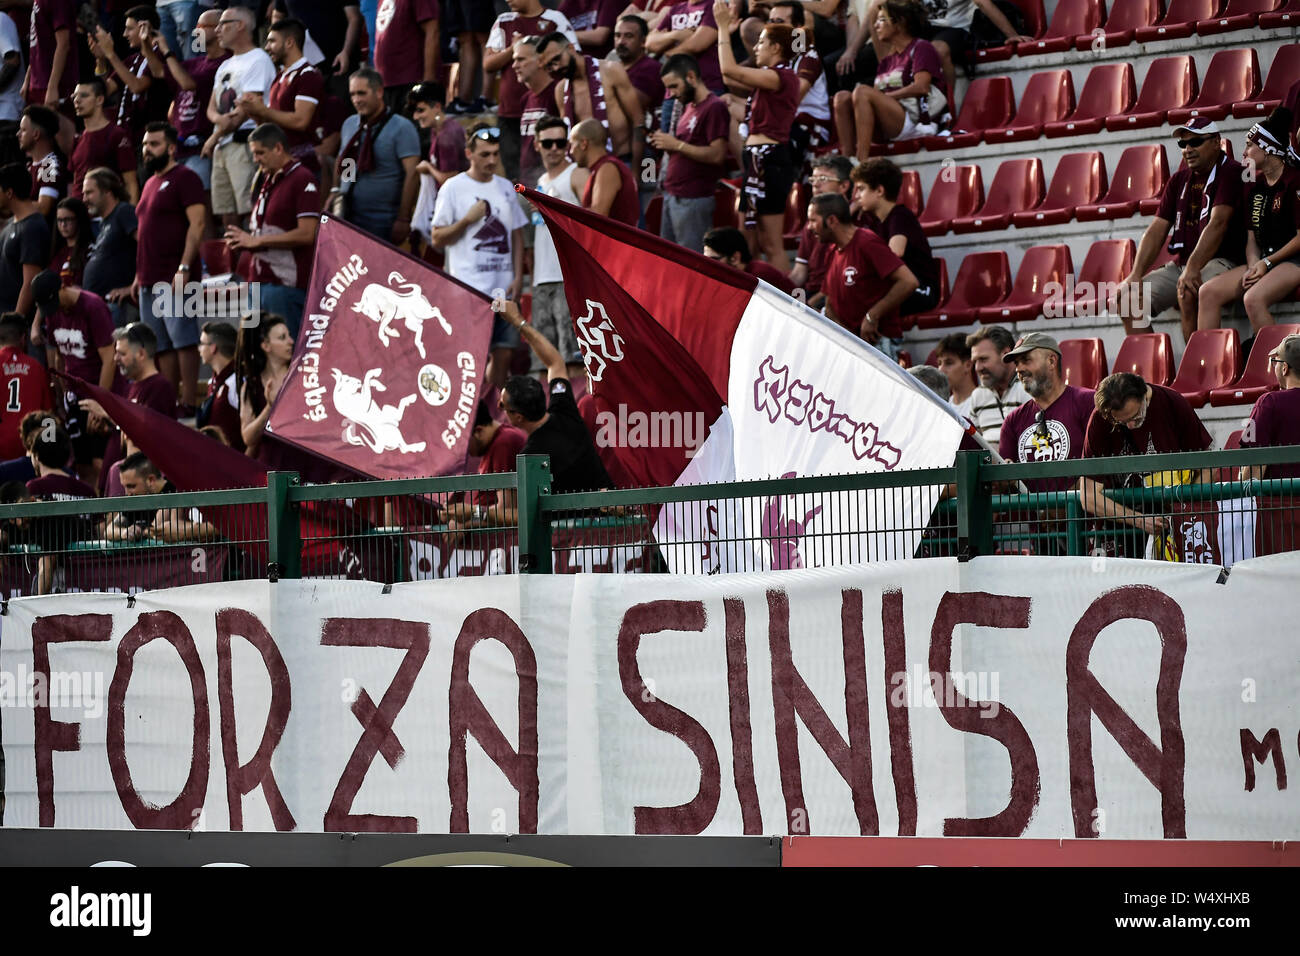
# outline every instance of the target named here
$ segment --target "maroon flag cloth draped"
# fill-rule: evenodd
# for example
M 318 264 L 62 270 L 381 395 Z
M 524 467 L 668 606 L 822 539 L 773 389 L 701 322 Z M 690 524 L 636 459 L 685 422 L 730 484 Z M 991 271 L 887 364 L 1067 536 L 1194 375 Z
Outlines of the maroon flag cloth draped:
M 311 280 L 294 361 L 272 409 L 266 430 L 273 437 L 360 473 L 379 478 L 421 477 L 463 472 L 494 319 L 489 298 L 340 220 L 323 217 L 316 243 Z

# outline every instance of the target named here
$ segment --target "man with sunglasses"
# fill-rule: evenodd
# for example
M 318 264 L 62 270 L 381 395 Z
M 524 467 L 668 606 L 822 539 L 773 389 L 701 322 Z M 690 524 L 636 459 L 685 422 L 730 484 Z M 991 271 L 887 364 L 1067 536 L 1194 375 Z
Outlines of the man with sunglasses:
M 447 181 L 438 192 L 432 224 L 431 242 L 446 253 L 445 271 L 493 299 L 519 300 L 524 277 L 522 228 L 527 221 L 510 181 L 499 175 L 502 134 L 498 127 L 478 124 L 470 130 L 466 152 L 470 168 Z M 518 331 L 494 311 L 488 379 L 499 388 L 505 384 L 513 354 L 520 343 Z
M 1242 432 L 1240 445 L 1244 448 L 1300 445 L 1300 334 L 1286 336 L 1269 355 L 1270 368 L 1276 377 L 1281 390 L 1268 392 L 1257 400 Z M 1300 511 L 1297 507 L 1297 495 L 1293 493 L 1282 496 L 1262 497 L 1258 500 L 1255 518 L 1256 539 L 1255 552 L 1256 556 L 1300 549 Z M 1294 462 L 1288 464 L 1243 466 L 1240 472 L 1240 481 L 1272 479 L 1300 478 L 1300 463 Z
M 822 288 L 830 260 L 835 251 L 834 243 L 820 240 L 810 221 L 803 228 L 795 256 L 795 263 L 789 275 L 795 287 L 804 289 L 806 301 L 812 308 L 821 308 L 826 300 Z M 813 196 L 825 193 L 836 193 L 850 200 L 853 186 L 850 176 L 853 166 L 847 157 L 835 154 L 814 158 L 808 182 Z M 859 210 L 851 208 L 855 225 L 864 222 Z
M 1206 117 L 1195 117 L 1173 131 L 1186 167 L 1175 173 L 1166 184 L 1157 213 L 1140 241 L 1132 270 L 1125 282 L 1129 287 L 1128 303 L 1139 303 L 1138 282 L 1150 283 L 1149 314 L 1144 316 L 1119 308 L 1115 296 L 1110 304 L 1111 311 L 1127 312 L 1121 316 L 1127 335 L 1149 326 L 1150 320 L 1170 307 L 1179 308 L 1184 339 L 1190 336 L 1197 326 L 1198 291 L 1202 283 L 1244 262 L 1246 232 L 1244 203 L 1245 179 L 1243 167 L 1223 153 L 1218 124 Z M 1175 260 L 1149 272 L 1165 241 Z

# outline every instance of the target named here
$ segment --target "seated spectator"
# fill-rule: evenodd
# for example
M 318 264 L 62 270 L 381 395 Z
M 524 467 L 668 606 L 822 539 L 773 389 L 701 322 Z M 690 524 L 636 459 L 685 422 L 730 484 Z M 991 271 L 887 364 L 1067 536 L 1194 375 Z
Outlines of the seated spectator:
M 0 483 L 19 482 L 25 487 L 25 483 L 36 476 L 30 455 L 31 445 L 37 433 L 42 429 L 60 423 L 54 410 L 48 408 L 29 412 L 23 417 L 19 425 L 19 432 L 22 450 L 21 456 L 0 462 Z
M 916 378 L 942 400 L 946 402 L 952 402 L 953 395 L 948 379 L 942 370 L 929 365 L 921 365 L 908 368 L 907 372 Z
M 34 501 L 77 501 L 96 497 L 95 492 L 90 486 L 67 474 L 65 470 L 71 454 L 71 445 L 67 432 L 58 424 L 38 430 L 33 437 L 30 451 L 35 477 L 26 483 L 28 493 Z M 84 515 L 41 515 L 31 522 L 31 536 L 45 551 L 62 552 L 69 550 L 74 542 L 94 535 L 93 526 Z M 41 554 L 37 564 L 36 591 L 39 595 L 53 593 L 63 588 L 60 578 L 63 554 Z
M 611 488 L 612 484 L 583 421 L 572 392 L 564 358 L 538 331 L 525 323 L 517 305 L 509 300 L 498 300 L 504 317 L 540 357 L 547 370 L 548 385 L 546 390 L 536 378 L 529 376 L 513 376 L 506 383 L 499 396 L 499 403 L 510 425 L 522 430 L 528 437 L 518 454 L 549 455 L 552 475 L 552 491 L 557 493 Z
M 128 59 L 124 61 L 118 57 L 112 36 L 100 26 L 91 45 L 91 52 L 96 58 L 96 74 L 106 77 L 105 84 L 109 95 L 118 94 L 117 125 L 128 132 L 133 142 L 139 142 L 148 123 L 165 121 L 169 103 L 169 92 L 162 78 L 165 71 L 162 54 L 155 45 L 160 23 L 158 12 L 153 5 L 138 5 L 126 11 L 122 36 L 130 53 Z
M 543 37 L 537 47 L 543 67 L 556 81 L 555 92 L 556 113 L 575 125 L 592 118 L 607 129 L 613 154 L 632 169 L 640 169 L 644 152 L 645 134 L 644 110 L 623 66 L 615 60 L 598 61 L 578 51 L 562 32 L 552 32 Z
M 325 80 L 302 52 L 306 34 L 304 25 L 298 20 L 285 17 L 270 26 L 265 49 L 279 71 L 265 98 L 256 90 L 247 92 L 239 99 L 242 110 L 260 125 L 273 124 L 281 129 L 284 134 L 290 155 L 305 166 L 315 178 L 319 172 L 318 161 L 315 153 L 316 137 L 316 115 L 325 96 Z
M 795 287 L 788 276 L 767 263 L 752 258 L 748 243 L 742 233 L 734 227 L 718 227 L 710 230 L 703 238 L 703 255 L 712 260 L 723 263 L 737 270 L 751 275 L 775 287 L 787 295 L 793 295 Z
M 1285 165 L 1292 118 L 1284 108 L 1277 108 L 1265 122 L 1254 125 L 1247 134 L 1244 158 L 1256 174 L 1246 189 L 1246 263 L 1208 280 L 1199 289 L 1197 328 L 1219 328 L 1223 306 L 1241 298 L 1254 332 L 1274 322 L 1270 307 L 1289 298 L 1300 284 L 1300 170 Z
M 944 80 L 941 60 L 933 45 L 920 37 L 928 28 L 923 9 L 904 0 L 886 0 L 879 9 L 875 22 L 875 40 L 880 58 L 873 86 L 860 84 L 850 92 L 842 89 L 834 98 L 834 110 L 839 141 L 845 153 L 852 147 L 859 161 L 866 161 L 874 142 L 889 142 L 937 134 L 946 124 L 948 113 L 948 90 Z
M 26 167 L 18 162 L 0 168 L 0 218 L 9 220 L 0 231 L 0 311 L 17 311 L 29 320 L 34 316 L 35 308 L 31 293 L 31 281 L 48 263 L 51 238 L 49 226 L 33 198 L 31 176 Z M 32 344 L 40 345 L 39 328 L 33 326 Z
M 902 328 L 897 309 L 918 286 L 917 278 L 874 232 L 853 226 L 848 202 L 843 195 L 832 193 L 815 196 L 808 209 L 808 219 L 818 240 L 834 244 L 835 249 L 828 263 L 824 289 L 826 297 L 825 313 L 851 332 L 857 334 L 896 361 L 901 344 Z
M 806 302 L 814 308 L 822 308 L 825 298 L 822 289 L 827 267 L 835 248 L 834 243 L 819 241 L 810 222 L 803 227 L 796 253 L 795 264 L 790 273 L 791 280 L 796 287 L 804 289 Z M 814 196 L 826 193 L 833 193 L 849 198 L 853 184 L 850 179 L 852 164 L 848 158 L 840 155 L 828 155 L 814 158 L 808 183 Z M 854 222 L 859 224 L 856 216 Z
M 792 1 L 772 4 L 767 23 L 791 26 L 800 40 L 791 66 L 799 79 L 800 98 L 792 129 L 792 142 L 798 156 L 822 148 L 830 142 L 833 136 L 830 106 L 823 61 L 813 41 L 813 31 L 809 29 L 811 16 L 806 13 L 807 8 L 803 3 Z
M 916 215 L 907 207 L 897 202 L 902 183 L 902 171 L 889 159 L 873 158 L 855 168 L 851 176 L 854 186 L 854 204 L 864 217 L 864 223 L 885 241 L 891 250 L 905 262 L 921 284 L 899 309 L 900 314 L 905 316 L 918 314 L 931 310 L 938 304 L 940 275 L 938 261 L 933 255 L 928 240 Z
M 219 536 L 215 529 L 203 519 L 197 509 L 180 507 L 119 512 L 109 515 L 105 522 L 104 537 L 109 540 L 132 542 L 151 539 L 167 542 L 197 542 L 214 540 Z M 121 462 L 120 475 L 125 495 L 130 496 L 165 494 L 175 492 L 175 487 L 161 475 L 156 466 L 141 452 L 136 452 Z
M 217 28 L 222 14 L 221 10 L 204 10 L 198 18 L 195 36 L 201 39 L 202 49 L 191 58 L 182 61 L 176 56 L 167 56 L 168 42 L 161 34 L 158 42 L 163 51 L 172 103 L 168 113 L 168 122 L 177 129 L 180 142 L 177 155 L 178 162 L 197 174 L 206 190 L 211 188 L 212 161 L 211 154 L 204 155 L 204 148 L 214 129 L 214 124 L 207 114 L 218 69 L 232 55 L 221 43 Z
M 413 217 L 412 228 L 425 244 L 431 242 L 430 228 L 438 191 L 448 179 L 467 168 L 465 128 L 458 122 L 450 120 L 442 105 L 447 92 L 440 83 L 419 83 L 408 93 L 406 107 L 413 120 L 420 129 L 427 130 L 430 141 L 428 158 L 420 161 L 416 166 L 420 179 L 420 188 Z
M 69 196 L 81 199 L 85 176 L 92 169 L 102 167 L 110 168 L 120 176 L 132 204 L 138 201 L 139 187 L 136 170 L 138 138 L 132 136 L 131 131 L 112 122 L 103 109 L 108 95 L 106 85 L 100 77 L 92 76 L 79 83 L 74 91 L 73 100 L 77 116 L 84 122 L 84 130 L 78 136 L 70 160 Z
M 564 356 L 568 365 L 568 376 L 572 382 L 585 373 L 564 288 L 563 276 L 553 238 L 540 213 L 533 210 L 535 233 L 533 252 L 531 324 L 547 338 Z M 557 116 L 545 116 L 536 123 L 536 152 L 541 155 L 545 171 L 538 181 L 538 189 L 550 196 L 578 206 L 589 174 L 570 160 L 566 152 L 566 123 Z M 545 368 L 535 351 L 530 370 L 536 374 Z
M 18 458 L 26 452 L 20 425 L 31 412 L 53 407 L 53 399 L 47 373 L 41 364 L 26 354 L 28 323 L 20 314 L 8 311 L 0 316 L 0 368 L 4 376 L 4 404 L 0 406 L 0 462 Z
M 478 474 L 511 473 L 516 471 L 516 460 L 528 438 L 524 431 L 494 419 L 485 401 L 479 400 L 474 426 L 469 439 L 469 454 L 479 459 Z M 473 493 L 473 499 L 449 503 L 444 512 L 444 517 L 453 528 L 500 527 L 517 522 L 517 498 L 514 489 L 501 490 L 485 490 Z
M 963 416 L 970 417 L 975 384 L 972 368 L 971 350 L 967 342 L 967 334 L 958 332 L 944 336 L 936 348 L 938 368 L 949 384 L 950 401 Z
M 93 234 L 91 219 L 88 209 L 82 200 L 69 197 L 59 201 L 55 213 L 55 224 L 56 232 L 48 266 L 67 285 L 82 285 Z
M 236 347 L 236 379 L 242 438 L 246 454 L 260 460 L 270 452 L 263 452 L 263 436 L 270 409 L 286 379 L 293 352 L 294 340 L 283 317 L 263 313 L 260 324 L 247 325 L 241 320 Z
M 784 213 L 789 194 L 802 166 L 802 156 L 791 143 L 791 132 L 800 97 L 799 77 L 789 66 L 794 54 L 792 27 L 773 24 L 764 28 L 754 52 L 755 68 L 737 66 L 730 43 L 719 42 L 719 62 L 726 80 L 752 90 L 746 122 L 747 128 L 743 154 L 745 181 L 742 205 L 747 229 L 757 229 L 758 245 L 770 263 L 784 274 L 790 269 L 783 238 Z M 730 13 L 722 13 L 717 27 L 725 34 L 731 22 Z M 715 11 L 716 17 L 724 9 L 720 6 Z
M 213 370 L 205 399 L 196 412 L 195 426 L 201 430 L 210 425 L 216 427 L 223 436 L 223 443 L 243 453 L 245 447 L 241 432 L 239 397 L 234 376 L 237 341 L 237 330 L 226 322 L 208 322 L 202 327 L 199 343 L 200 359 Z
M 1265 393 L 1256 401 L 1241 436 L 1241 448 L 1300 445 L 1300 335 L 1289 335 L 1270 353 L 1269 362 L 1281 390 Z M 1297 506 L 1296 492 L 1282 495 L 1260 495 L 1257 500 L 1255 515 L 1255 552 L 1257 556 L 1300 550 L 1300 510 Z M 1244 482 L 1265 479 L 1300 479 L 1300 462 L 1274 465 L 1248 465 L 1241 468 L 1239 479 Z
M 354 73 L 349 81 L 349 93 L 356 113 L 344 121 L 341 134 L 341 149 L 336 166 L 337 188 L 345 196 L 348 221 L 379 238 L 400 246 L 408 240 L 419 184 L 417 169 L 420 157 L 419 135 L 411 121 L 388 111 L 383 98 L 383 78 L 377 71 L 363 68 Z
M 1008 330 L 999 326 L 983 326 L 967 336 L 973 367 L 980 384 L 971 394 L 968 416 L 976 426 L 985 442 L 996 449 L 999 445 L 1002 427 L 1009 414 L 1031 399 L 1015 372 L 1014 365 L 1004 361 L 1004 357 L 1014 346 L 1014 338 Z
M 18 129 L 18 145 L 26 156 L 31 179 L 31 194 L 41 215 L 48 221 L 52 221 L 56 203 L 68 193 L 68 171 L 66 158 L 58 149 L 59 118 L 53 111 L 40 106 L 29 106 L 23 110 Z
M 606 149 L 607 135 L 604 127 L 594 118 L 579 123 L 571 129 L 569 136 L 569 154 L 580 167 L 588 171 L 589 175 L 582 197 L 582 205 L 596 213 L 635 227 L 641 217 L 637 186 L 630 169 Z
M 1119 311 L 1127 335 L 1149 326 L 1150 320 L 1172 306 L 1179 308 L 1184 338 L 1190 337 L 1198 323 L 1198 295 L 1201 284 L 1242 264 L 1245 254 L 1244 169 L 1222 151 L 1219 127 L 1211 120 L 1197 116 L 1173 131 L 1186 166 L 1174 173 L 1164 188 L 1158 210 L 1139 242 L 1133 268 L 1124 283 L 1129 287 L 1127 311 L 1112 301 L 1111 312 Z M 1174 261 L 1150 270 L 1166 239 Z M 1138 282 L 1148 283 L 1149 296 L 1139 295 Z M 1145 316 L 1133 306 L 1144 301 L 1147 305 Z
M 129 202 L 123 180 L 111 169 L 100 167 L 88 171 L 83 186 L 83 196 L 88 212 L 100 220 L 99 232 L 89 250 L 82 285 L 106 301 L 116 326 L 121 327 L 138 319 L 138 310 L 131 300 L 137 261 L 137 238 L 138 224 L 135 207 Z

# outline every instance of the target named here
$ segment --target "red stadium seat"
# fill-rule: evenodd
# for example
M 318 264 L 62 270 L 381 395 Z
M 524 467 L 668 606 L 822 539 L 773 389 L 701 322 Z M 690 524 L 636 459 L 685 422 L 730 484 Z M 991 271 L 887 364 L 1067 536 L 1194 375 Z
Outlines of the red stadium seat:
M 1197 21 L 1196 30 L 1198 35 L 1205 36 L 1239 30 L 1252 29 L 1261 15 L 1275 11 L 1281 6 L 1282 0 L 1228 0 L 1220 15 Z
M 1068 154 L 1060 158 L 1045 199 L 1033 210 L 1013 213 L 1011 223 L 1018 228 L 1063 224 L 1073 218 L 1075 207 L 1081 204 L 1097 203 L 1107 190 L 1107 174 L 1102 153 L 1096 151 Z
M 1032 321 L 1042 315 L 1047 295 L 1045 288 L 1049 283 L 1065 284 L 1068 275 L 1074 271 L 1068 245 L 1058 244 L 1032 247 L 1026 251 L 1009 295 L 1001 302 L 979 309 L 977 319 L 983 323 L 1022 322 Z
M 1268 356 L 1288 335 L 1300 333 L 1300 325 L 1275 324 L 1263 327 L 1257 332 L 1244 369 L 1240 377 L 1229 386 L 1212 390 L 1208 399 L 1213 406 L 1252 404 L 1262 395 L 1278 388 Z
M 200 256 L 207 275 L 219 275 L 230 273 L 233 267 L 231 252 L 224 239 L 211 239 L 200 242 Z
M 1272 29 L 1293 26 L 1300 23 L 1300 0 L 1292 0 L 1275 12 L 1262 14 L 1259 18 L 1258 24 L 1261 29 Z
M 1099 28 L 1105 16 L 1105 8 L 1100 0 L 1066 0 L 1066 2 L 1058 2 L 1047 29 L 1041 38 L 1029 43 L 1022 43 L 1017 46 L 1016 54 L 1022 56 L 1061 52 L 1074 46 L 1075 38 L 1082 34 L 1091 34 L 1092 30 Z
M 971 253 L 964 258 L 953 282 L 950 297 L 938 310 L 915 317 L 918 328 L 970 324 L 976 321 L 978 311 L 1005 298 L 1010 288 L 1010 273 L 1007 255 L 1004 251 Z
M 1240 372 L 1240 347 L 1237 330 L 1233 328 L 1199 329 L 1189 338 L 1176 376 L 1170 387 L 1182 394 L 1194 408 L 1204 407 L 1212 390 L 1226 386 L 1237 378 Z
M 653 235 L 660 235 L 664 202 L 663 194 L 657 194 L 650 199 L 645 212 L 645 230 Z
M 1108 313 L 1108 290 L 1117 287 L 1131 272 L 1136 253 L 1135 243 L 1130 239 L 1109 239 L 1096 241 L 1090 246 L 1076 280 L 1073 296 L 1064 303 L 1064 312 L 1067 317 L 1093 317 Z M 1067 287 L 1066 294 L 1071 294 Z
M 1220 8 L 1221 0 L 1170 0 L 1166 14 L 1156 25 L 1136 28 L 1134 35 L 1137 42 L 1144 43 L 1161 40 L 1190 37 L 1198 21 L 1214 16 Z
M 1020 10 L 1024 20 L 1025 35 L 1036 38 L 1045 35 L 1047 20 L 1043 0 L 1010 0 L 1011 4 Z M 1017 44 L 1008 43 L 1000 46 L 983 48 L 976 51 L 975 58 L 977 63 L 992 62 L 1008 59 L 1017 52 Z
M 1157 59 L 1151 62 L 1136 102 L 1130 111 L 1107 116 L 1104 122 L 1106 130 L 1136 129 L 1154 127 L 1164 123 L 1169 110 L 1188 107 L 1200 91 L 1194 58 L 1190 54 Z
M 1233 104 L 1253 99 L 1260 93 L 1260 73 L 1257 53 L 1254 48 L 1221 51 L 1215 54 L 1207 70 L 1197 99 L 1186 108 L 1170 110 L 1167 116 L 1168 123 L 1176 126 L 1195 116 L 1202 116 L 1217 120 L 1227 117 Z
M 1100 131 L 1108 116 L 1130 110 L 1134 105 L 1136 90 L 1132 64 L 1124 63 L 1098 65 L 1089 71 L 1075 109 L 1064 121 L 1045 123 L 1044 134 L 1050 138 L 1074 135 L 1094 134 Z
M 1099 34 L 1092 31 L 1075 38 L 1075 49 L 1089 52 L 1100 39 L 1102 49 L 1124 46 L 1132 42 L 1136 28 L 1154 26 L 1162 12 L 1161 0 L 1116 0 Z
M 919 217 L 924 209 L 919 173 L 915 170 L 903 170 L 902 175 L 902 182 L 897 201 L 909 209 Z
M 1007 126 L 1012 120 L 1015 110 L 1014 96 L 1010 77 L 981 77 L 972 81 L 962 101 L 962 106 L 950 133 L 940 135 L 921 137 L 921 145 L 928 150 L 937 150 L 973 146 L 979 142 L 987 129 Z
M 1107 194 L 1100 203 L 1081 205 L 1075 209 L 1075 219 L 1081 221 L 1095 221 L 1128 217 L 1137 212 L 1140 200 L 1159 196 L 1169 177 L 1168 161 L 1162 144 L 1138 144 L 1127 148 L 1121 156 L 1113 175 Z
M 1285 99 L 1292 84 L 1300 78 L 1300 44 L 1290 44 L 1277 49 L 1268 73 L 1267 79 L 1258 96 L 1253 99 L 1234 103 L 1230 113 L 1237 118 L 1265 117 Z
M 1127 371 L 1140 375 L 1146 382 L 1168 386 L 1174 376 L 1173 351 L 1169 335 L 1165 333 L 1144 333 L 1125 336 L 1112 368 L 1113 372 Z
M 1033 74 L 1028 81 L 1015 117 L 1007 126 L 986 130 L 984 142 L 991 143 L 1032 140 L 1040 135 L 1045 124 L 1062 120 L 1074 109 L 1075 102 L 1072 76 L 1068 70 L 1062 69 Z
M 1045 189 L 1045 179 L 1040 157 L 1004 160 L 998 167 L 984 203 L 976 213 L 970 216 L 953 218 L 952 230 L 957 234 L 1003 229 L 1009 225 L 1013 214 L 1034 208 L 1043 201 Z
M 980 168 L 974 165 L 944 166 L 931 187 L 924 211 L 919 218 L 926 236 L 941 235 L 948 232 L 953 219 L 969 215 L 982 206 L 984 201 L 984 192 Z
M 1062 339 L 1059 343 L 1061 350 L 1061 365 L 1062 375 L 1066 385 L 1092 389 L 1107 375 L 1107 363 L 1103 340 L 1099 338 Z

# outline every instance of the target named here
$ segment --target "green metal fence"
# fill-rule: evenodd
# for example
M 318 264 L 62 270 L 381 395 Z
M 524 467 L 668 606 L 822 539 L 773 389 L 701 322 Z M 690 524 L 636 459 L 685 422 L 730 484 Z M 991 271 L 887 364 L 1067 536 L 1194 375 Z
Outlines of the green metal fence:
M 545 457 L 520 456 L 516 473 L 304 486 L 292 473 L 272 473 L 265 488 L 165 494 L 130 498 L 0 505 L 0 597 L 66 591 L 133 591 L 201 582 L 288 577 L 349 578 L 386 583 L 454 576 L 505 573 L 637 572 L 713 573 L 934 556 L 971 557 L 996 553 L 1149 557 L 1229 565 L 1251 554 L 1300 549 L 1300 479 L 1237 480 L 1241 467 L 1300 464 L 1300 445 L 1292 447 L 995 465 L 981 452 L 960 452 L 952 467 L 905 472 L 759 480 L 709 485 L 556 494 Z M 673 533 L 656 535 L 656 521 Z

